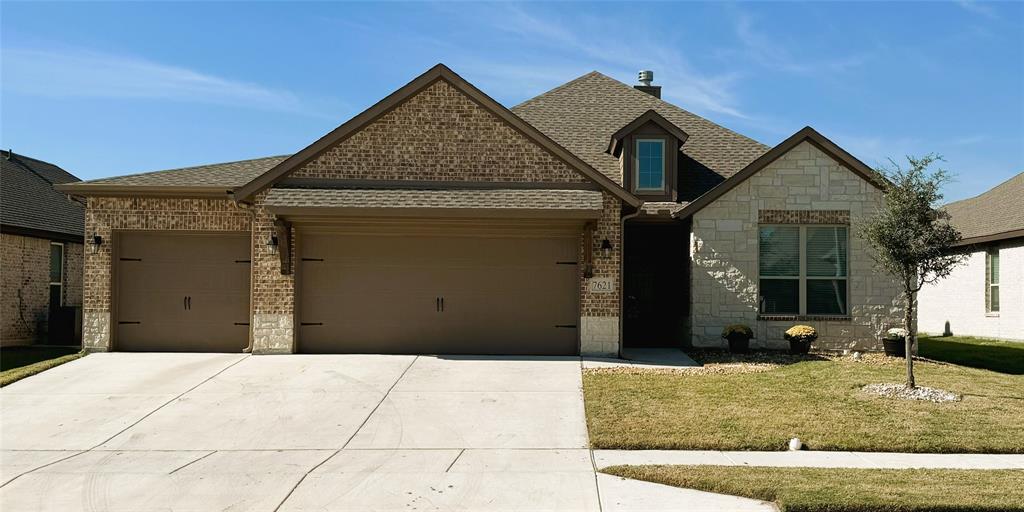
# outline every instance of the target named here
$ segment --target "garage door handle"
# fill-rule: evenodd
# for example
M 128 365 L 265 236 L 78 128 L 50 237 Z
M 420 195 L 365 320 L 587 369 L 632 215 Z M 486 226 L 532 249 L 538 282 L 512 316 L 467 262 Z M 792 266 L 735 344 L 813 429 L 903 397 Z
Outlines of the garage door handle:
M 191 298 L 189 295 L 187 298 L 187 309 L 190 310 L 191 310 Z
M 440 299 L 440 311 L 443 312 L 444 312 L 444 299 L 442 296 Z
M 435 299 L 435 310 L 436 312 L 440 312 L 441 311 L 440 306 L 440 299 L 441 298 L 437 297 Z
M 560 324 L 553 327 L 558 328 L 570 328 L 574 329 L 577 328 L 577 325 L 569 324 Z
M 183 298 L 183 309 L 186 310 L 188 309 L 187 302 L 187 296 L 186 296 L 184 297 Z

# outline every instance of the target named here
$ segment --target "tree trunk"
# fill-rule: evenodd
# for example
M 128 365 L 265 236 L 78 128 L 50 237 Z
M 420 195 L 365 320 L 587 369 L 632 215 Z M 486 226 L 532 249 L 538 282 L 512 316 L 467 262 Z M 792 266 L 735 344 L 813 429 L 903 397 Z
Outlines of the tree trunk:
M 905 310 L 904 327 L 907 334 L 905 338 L 906 379 L 906 386 L 911 389 L 915 387 L 915 380 L 913 372 L 913 362 L 912 349 L 914 338 L 914 333 L 912 329 L 913 325 L 914 303 L 914 297 L 913 292 L 905 292 L 907 303 Z

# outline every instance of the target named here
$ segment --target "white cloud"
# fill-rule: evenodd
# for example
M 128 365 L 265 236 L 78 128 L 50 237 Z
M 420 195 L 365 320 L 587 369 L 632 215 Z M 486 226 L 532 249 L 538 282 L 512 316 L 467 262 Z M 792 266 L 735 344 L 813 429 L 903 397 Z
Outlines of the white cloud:
M 119 98 L 156 99 L 215 104 L 314 115 L 320 115 L 290 92 L 207 74 L 187 68 L 163 64 L 139 58 L 79 50 L 6 49 L 2 51 L 4 71 L 2 85 L 3 90 L 31 95 L 59 98 Z
M 691 64 L 680 50 L 672 45 L 668 34 L 644 35 L 622 30 L 621 20 L 598 18 L 580 15 L 573 18 L 573 23 L 560 23 L 539 17 L 516 5 L 507 4 L 491 5 L 481 10 L 472 10 L 460 3 L 457 11 L 448 6 L 438 7 L 450 15 L 471 17 L 474 23 L 486 23 L 488 28 L 513 37 L 525 53 L 527 47 L 538 53 L 518 55 L 518 62 L 530 62 L 526 64 L 505 65 L 499 62 L 468 59 L 461 66 L 474 74 L 488 90 L 500 91 L 514 85 L 520 93 L 531 85 L 537 85 L 536 92 L 561 84 L 569 73 L 581 74 L 594 69 L 626 81 L 642 68 L 656 70 L 656 83 L 672 84 L 663 91 L 665 99 L 699 112 L 723 114 L 742 119 L 749 118 L 741 110 L 733 90 L 738 75 L 704 73 Z
M 988 3 L 976 1 L 977 0 L 958 0 L 956 3 L 966 11 L 992 19 L 998 18 L 998 17 L 993 6 Z

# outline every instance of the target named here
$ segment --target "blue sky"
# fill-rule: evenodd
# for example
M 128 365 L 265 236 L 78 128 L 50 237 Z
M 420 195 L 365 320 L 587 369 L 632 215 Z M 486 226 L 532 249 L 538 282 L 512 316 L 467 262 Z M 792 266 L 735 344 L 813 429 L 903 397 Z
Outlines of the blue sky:
M 509 107 L 594 69 L 631 84 L 639 69 L 654 69 L 665 99 L 771 146 L 806 125 L 811 125 L 872 166 L 906 154 L 942 153 L 958 179 L 947 191 L 948 200 L 975 195 L 1024 170 L 1024 4 L 967 2 L 923 3 L 331 3 L 3 3 L 0 7 L 0 146 L 60 164 L 84 179 L 295 152 L 440 61 Z

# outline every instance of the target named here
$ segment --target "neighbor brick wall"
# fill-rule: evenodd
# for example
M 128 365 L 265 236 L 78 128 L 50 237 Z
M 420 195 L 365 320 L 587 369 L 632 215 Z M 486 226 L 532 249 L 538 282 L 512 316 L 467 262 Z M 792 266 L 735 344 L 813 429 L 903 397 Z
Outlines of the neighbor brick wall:
M 29 237 L 5 233 L 0 235 L 0 249 L 2 253 L 2 267 L 0 271 L 0 339 L 0 345 L 28 344 L 44 340 L 47 333 L 46 325 L 49 315 L 49 276 L 51 239 Z M 63 303 L 66 307 L 82 305 L 82 244 L 64 242 L 64 274 L 62 279 Z
M 694 215 L 691 239 L 692 274 L 691 279 L 692 342 L 696 346 L 722 346 L 721 329 L 727 324 L 744 323 L 755 330 L 754 346 L 782 348 L 787 345 L 782 336 L 784 330 L 798 323 L 812 325 L 819 331 L 819 346 L 827 348 L 879 348 L 879 336 L 888 328 L 901 325 L 903 305 L 895 279 L 874 270 L 866 242 L 857 236 L 857 227 L 883 203 L 883 193 L 812 145 L 804 142 Z M 758 282 L 757 255 L 759 222 L 845 222 L 850 223 L 849 260 L 849 320 L 758 320 Z
M 235 206 L 230 200 L 210 199 L 159 198 L 89 197 L 86 211 L 85 232 L 90 237 L 95 233 L 103 237 L 103 243 L 97 252 L 85 252 L 83 307 L 83 347 L 89 350 L 109 350 L 111 341 L 111 284 L 113 233 L 118 230 L 251 231 L 253 212 Z
M 301 168 L 292 173 L 291 177 L 349 179 L 583 183 L 588 181 L 577 172 L 441 79 L 434 83 L 344 141 L 329 149 Z
M 991 243 L 1000 250 L 1000 310 L 998 314 L 986 313 L 986 261 L 984 249 L 968 253 L 968 259 L 947 278 L 923 287 L 918 294 L 918 325 L 922 333 L 943 334 L 947 320 L 954 335 L 1005 339 L 1024 340 L 1024 240 L 1018 239 Z
M 0 272 L 0 301 L 2 305 L 2 333 L 0 333 L 0 345 L 28 344 L 36 342 L 42 334 L 38 328 L 40 322 L 45 322 L 48 316 L 49 294 L 50 240 L 4 233 L 0 235 L 2 254 L 2 268 Z

